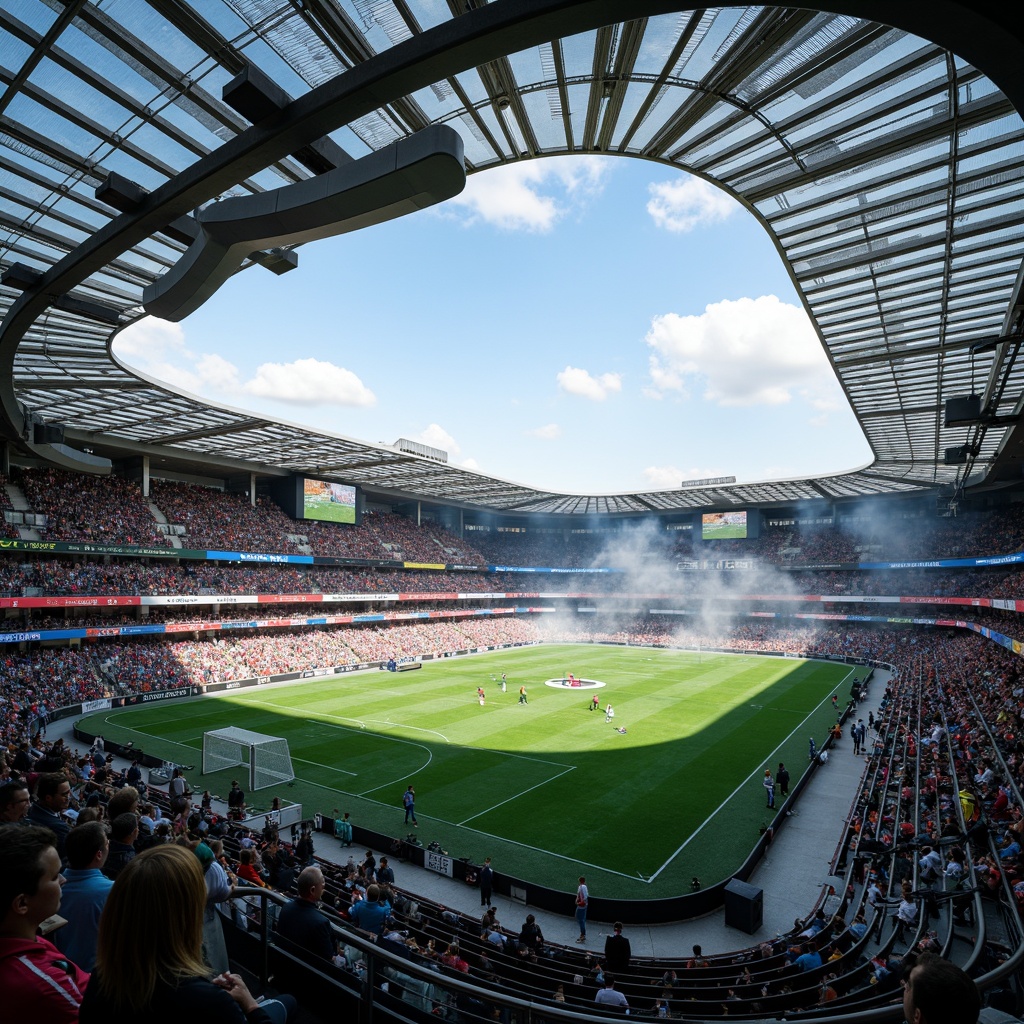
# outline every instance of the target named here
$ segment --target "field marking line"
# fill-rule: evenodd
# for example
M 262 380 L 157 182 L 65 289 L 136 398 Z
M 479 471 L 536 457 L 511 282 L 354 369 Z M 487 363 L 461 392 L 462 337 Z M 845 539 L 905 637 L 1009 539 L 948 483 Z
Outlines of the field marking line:
M 115 727 L 144 736 L 154 741 L 170 743 L 174 745 L 182 747 L 191 751 L 197 751 L 201 752 L 202 748 L 201 742 L 202 736 L 191 738 L 189 743 L 165 739 L 159 736 L 143 732 L 139 730 L 128 727 L 118 725 Z M 357 773 L 352 772 L 333 766 L 326 765 L 303 758 L 293 756 L 292 760 L 355 777 Z M 193 739 L 197 745 L 193 745 Z
M 116 723 L 109 721 L 109 717 L 106 717 L 102 720 L 118 729 L 146 737 L 147 740 L 179 746 L 190 751 L 201 751 L 202 747 L 195 747 L 190 744 L 165 738 L 156 734 L 145 732 L 141 730 L 126 726 L 122 726 Z
M 358 777 L 358 773 L 351 772 L 334 766 L 325 765 L 321 763 L 312 761 L 304 758 L 293 757 L 292 760 L 322 768 L 330 771 L 337 772 L 355 777 Z M 302 780 L 304 785 L 307 780 Z
M 391 741 L 416 747 L 427 752 L 427 761 L 415 771 L 424 771 L 432 761 L 432 751 L 427 747 L 414 741 L 389 736 L 384 738 Z M 374 786 L 361 793 L 353 794 L 361 798 L 366 798 L 366 794 L 388 786 L 393 785 L 411 776 L 409 772 L 402 776 L 384 783 Z M 319 725 L 323 727 L 356 733 L 358 731 L 349 726 L 337 725 L 332 723 L 306 719 L 307 723 Z
M 486 838 L 518 847 L 571 863 L 576 864 L 609 874 L 633 880 L 633 875 L 590 862 L 584 861 L 577 857 L 573 857 L 537 847 L 524 843 L 467 826 L 463 826 L 469 831 Z M 444 821 L 444 819 L 436 819 L 432 820 Z M 444 822 L 448 824 L 455 824 L 450 822 Z
M 548 784 L 576 769 L 576 766 L 570 766 L 560 773 L 534 785 L 482 811 L 467 818 L 460 822 L 454 823 L 461 827 L 473 820 L 525 795 L 530 792 Z
M 114 710 L 103 717 L 103 721 L 118 728 L 131 728 L 118 725 L 113 719 L 126 715 L 138 712 L 144 708 L 150 708 L 159 707 L 159 704 L 150 704 L 148 705 L 135 705 Z M 159 724 L 180 722 L 187 721 L 195 716 L 191 714 L 184 714 L 180 716 L 161 715 Z M 161 738 L 156 734 L 150 734 L 155 739 Z M 164 703 L 163 707 L 169 710 L 168 703 Z
M 690 835 L 664 863 L 648 878 L 648 883 L 653 882 L 660 874 L 736 795 L 743 788 L 762 770 L 759 766 L 754 769 L 711 813 Z M 823 705 L 832 698 L 827 694 L 816 706 L 806 713 L 801 723 L 794 727 L 791 731 L 767 756 L 766 760 L 772 759 L 781 747 L 800 729 L 803 722 Z M 836 688 L 830 688 L 829 694 L 837 692 L 855 671 L 851 669 Z
M 554 852 L 514 840 L 467 826 L 461 826 L 467 831 L 490 840 L 527 850 L 570 863 L 599 871 L 605 874 L 636 880 L 633 875 L 574 857 Z M 335 794 L 354 796 L 369 803 L 401 813 L 405 810 L 401 805 L 396 805 L 317 783 L 305 783 Z M 426 821 L 434 820 L 441 824 L 457 827 L 455 823 L 448 820 L 419 812 L 419 816 Z
M 433 820 L 443 824 L 464 828 L 468 831 L 484 838 L 540 854 L 607 874 L 631 879 L 635 876 L 605 866 L 548 850 L 468 826 L 457 826 L 456 823 L 419 812 L 425 821 Z M 367 796 L 362 793 L 355 793 L 332 786 L 304 779 L 302 784 L 321 789 L 332 794 L 351 796 L 383 808 L 392 809 L 398 813 L 404 811 L 401 806 Z M 318 723 L 342 730 L 355 732 L 356 730 L 343 726 L 334 726 L 329 723 Z M 398 740 L 398 742 L 408 742 L 416 747 L 420 745 L 411 742 Z M 376 791 L 372 788 L 368 793 Z M 390 786 L 395 783 L 385 783 Z
M 429 733 L 440 737 L 446 743 L 450 745 L 452 741 L 440 731 L 405 724 L 389 720 L 369 719 L 364 720 L 326 713 L 322 713 L 322 719 L 305 719 L 308 724 L 320 724 L 340 728 L 346 728 L 341 726 L 333 726 L 331 722 L 322 720 L 331 718 L 341 721 L 354 722 L 362 728 L 367 724 L 383 724 L 398 728 Z M 546 759 L 488 747 L 467 748 L 525 760 L 536 763 L 547 764 L 561 768 L 576 768 L 561 762 L 557 762 Z M 304 712 L 304 709 L 281 705 L 272 705 L 293 711 Z M 402 742 L 413 743 L 414 741 L 401 739 L 392 735 L 384 738 Z
M 566 765 L 558 762 L 554 762 L 509 752 L 493 750 L 489 748 L 476 748 L 481 752 L 486 753 L 497 754 L 503 757 L 513 757 L 541 764 L 545 764 L 564 769 L 556 775 L 550 777 L 498 803 L 459 822 L 446 822 L 459 827 L 465 827 L 465 823 L 473 820 L 515 799 L 552 782 L 576 769 L 576 765 Z M 428 751 L 428 761 L 418 770 L 423 771 L 431 763 L 432 755 L 429 749 L 413 741 L 391 736 L 386 736 L 382 738 L 419 747 Z M 398 779 L 392 780 L 373 787 L 355 795 L 364 799 L 368 799 L 367 794 L 371 793 L 404 780 L 411 776 L 405 775 Z M 348 726 L 335 725 L 334 723 L 305 719 L 307 723 L 353 732 L 358 731 Z M 389 724 L 402 728 L 418 728 L 397 723 L 384 723 L 379 720 L 366 720 L 371 723 L 375 721 L 381 724 Z M 448 741 L 442 734 L 433 730 L 423 729 L 419 731 L 433 732 Z M 375 800 L 383 806 L 391 806 Z M 597 865 L 589 865 L 597 869 Z M 532 849 L 538 849 L 533 847 L 525 847 Z M 527 844 L 516 844 L 525 846 Z
M 576 766 L 531 756 L 489 747 L 470 747 L 460 744 L 462 748 L 480 752 L 497 754 L 501 756 L 526 760 L 532 763 L 545 764 L 569 770 L 573 770 Z M 367 723 L 385 724 L 398 728 L 431 733 L 441 737 L 446 743 L 451 744 L 450 740 L 438 731 L 412 726 L 399 722 L 366 719 Z M 392 740 L 396 737 L 384 737 Z
M 383 724 L 404 729 L 423 732 L 435 735 L 439 737 L 446 743 L 450 744 L 451 741 L 442 733 L 436 730 L 426 728 L 407 725 L 399 722 L 393 722 L 390 720 L 375 720 L 367 719 L 366 722 L 370 724 Z
M 335 719 L 339 721 L 355 723 L 364 729 L 366 724 L 381 724 L 390 725 L 409 730 L 430 733 L 439 737 L 446 743 L 452 742 L 444 734 L 436 730 L 396 723 L 389 720 L 361 719 L 327 713 L 322 713 L 323 719 Z M 284 710 L 308 714 L 308 709 L 261 701 L 252 701 L 251 703 L 263 704 Z M 319 724 L 331 726 L 332 722 L 326 722 L 319 719 L 308 719 L 303 719 L 309 724 Z M 396 737 L 386 737 L 390 739 L 399 739 Z M 399 742 L 413 742 L 399 740 Z

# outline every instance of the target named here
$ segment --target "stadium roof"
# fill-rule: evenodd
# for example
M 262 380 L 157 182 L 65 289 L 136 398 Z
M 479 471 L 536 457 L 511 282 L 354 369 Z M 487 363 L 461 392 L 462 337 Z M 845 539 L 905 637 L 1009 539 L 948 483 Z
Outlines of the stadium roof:
M 829 9 L 693 5 L 652 0 L 263 0 L 23 0 L 0 9 L 0 270 L 0 410 L 15 448 L 59 458 L 60 447 L 33 445 L 34 422 L 61 424 L 71 446 L 113 456 L 135 450 L 185 464 L 231 465 L 332 476 L 380 492 L 516 512 L 640 512 L 900 493 L 991 477 L 996 463 L 1010 463 L 1018 480 L 1024 444 L 1013 432 L 1022 396 L 1020 275 L 1024 247 L 1024 49 L 1005 5 L 832 3 Z M 195 211 L 225 197 L 254 195 L 325 173 L 437 123 L 461 135 L 469 173 L 546 154 L 629 154 L 697 173 L 732 193 L 758 215 L 779 248 L 876 457 L 860 472 L 814 479 L 598 496 L 554 494 L 447 465 L 410 453 L 276 422 L 175 393 L 116 364 L 108 349 L 115 331 L 142 315 L 142 291 L 174 266 L 196 234 Z M 945 428 L 946 399 L 979 393 L 983 421 Z M 277 86 L 279 98 L 264 88 L 256 110 L 226 86 L 248 68 Z M 248 259 L 254 274 L 281 267 L 288 253 L 262 251 Z M 944 465 L 945 449 L 962 448 L 963 465 Z

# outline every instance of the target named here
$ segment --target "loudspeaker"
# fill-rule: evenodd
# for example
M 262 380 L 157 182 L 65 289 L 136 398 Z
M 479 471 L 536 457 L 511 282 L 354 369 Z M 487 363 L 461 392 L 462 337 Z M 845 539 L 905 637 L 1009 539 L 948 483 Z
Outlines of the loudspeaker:
M 725 888 L 725 925 L 739 929 L 751 935 L 761 928 L 763 917 L 763 889 L 737 879 L 731 879 Z
M 63 426 L 51 424 L 35 423 L 33 430 L 33 443 L 38 444 L 64 444 L 64 430 Z
M 944 422 L 946 427 L 970 425 L 979 421 L 981 417 L 981 399 L 979 395 L 957 396 L 945 401 L 945 417 Z

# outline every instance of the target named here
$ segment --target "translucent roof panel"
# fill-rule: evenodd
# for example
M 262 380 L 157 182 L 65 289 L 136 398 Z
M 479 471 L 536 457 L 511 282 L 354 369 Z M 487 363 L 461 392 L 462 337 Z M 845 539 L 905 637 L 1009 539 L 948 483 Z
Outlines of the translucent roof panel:
M 644 0 L 598 5 L 451 4 L 440 0 L 182 0 L 178 2 L 24 0 L 0 9 L 0 268 L 8 277 L 0 288 L 0 406 L 8 439 L 22 447 L 31 418 L 62 423 L 95 443 L 221 464 L 245 451 L 254 471 L 330 473 L 384 492 L 516 511 L 629 512 L 893 493 L 964 481 L 966 469 L 944 463 L 945 448 L 966 444 L 981 475 L 1005 446 L 1024 386 L 1018 361 L 1020 268 L 1024 251 L 1024 133 L 1020 97 L 1004 94 L 971 25 L 893 8 L 894 28 L 826 10 L 766 7 L 708 9 Z M 778 244 L 875 456 L 862 472 L 820 479 L 598 496 L 552 494 L 357 440 L 309 431 L 173 393 L 114 364 L 107 346 L 116 329 L 141 315 L 142 290 L 172 267 L 190 242 L 190 212 L 225 196 L 255 194 L 324 172 L 333 163 L 375 151 L 430 124 L 448 124 L 463 137 L 469 172 L 544 154 L 594 152 L 631 155 L 704 175 L 755 209 Z M 286 115 L 254 124 L 224 101 L 223 87 L 249 66 L 281 89 Z M 944 402 L 975 389 L 982 394 L 988 419 L 972 426 L 944 427 Z M 141 187 L 142 205 L 115 209 L 95 193 L 113 172 Z M 596 9 L 621 13 L 608 25 L 596 20 Z

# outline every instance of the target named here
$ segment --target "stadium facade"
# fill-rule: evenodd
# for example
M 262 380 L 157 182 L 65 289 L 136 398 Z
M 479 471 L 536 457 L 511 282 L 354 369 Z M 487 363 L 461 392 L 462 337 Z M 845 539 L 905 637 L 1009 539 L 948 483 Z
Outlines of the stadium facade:
M 1020 347 L 1024 315 L 1024 43 L 1007 4 L 838 2 L 794 8 L 692 5 L 673 0 L 223 0 L 184 2 L 24 0 L 0 9 L 4 81 L 0 103 L 0 205 L 5 221 L 0 266 L 0 414 L 4 468 L 48 466 L 150 482 L 164 475 L 287 502 L 305 477 L 359 487 L 358 502 L 441 523 L 459 537 L 476 527 L 534 525 L 548 530 L 607 529 L 638 517 L 695 529 L 701 514 L 752 510 L 764 519 L 836 518 L 868 498 L 912 515 L 1008 505 L 1020 498 L 1024 452 Z M 133 372 L 110 352 L 117 332 L 151 311 L 174 317 L 197 306 L 228 273 L 301 273 L 301 244 L 344 222 L 329 200 L 372 179 L 397 203 L 416 203 L 396 192 L 391 170 L 422 163 L 425 192 L 440 199 L 450 187 L 453 159 L 472 172 L 558 154 L 618 154 L 692 172 L 726 190 L 758 217 L 779 251 L 874 454 L 870 466 L 843 475 L 752 484 L 713 483 L 672 491 L 587 495 L 551 493 L 449 465 L 436 453 L 331 435 L 204 402 Z M 302 207 L 322 190 L 325 204 L 300 226 L 273 223 L 275 210 Z M 1005 915 L 1017 959 L 985 975 L 994 986 L 1020 962 L 1019 918 Z M 863 1019 L 889 1019 L 895 1010 L 874 1006 Z M 1018 612 L 1016 600 L 986 609 Z

